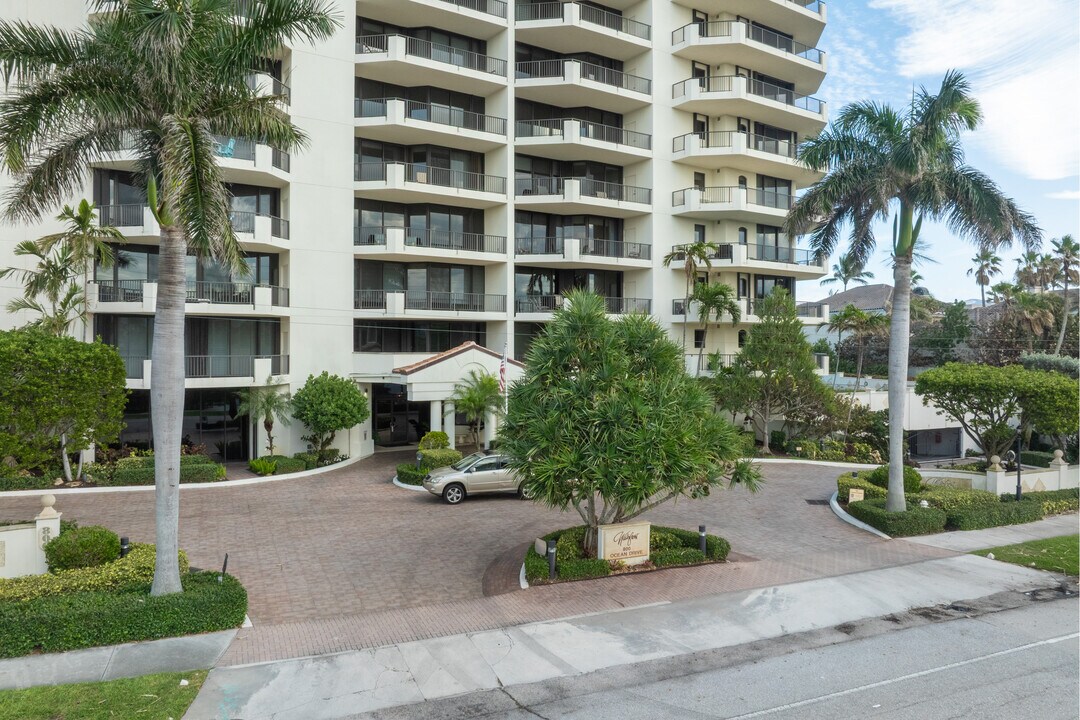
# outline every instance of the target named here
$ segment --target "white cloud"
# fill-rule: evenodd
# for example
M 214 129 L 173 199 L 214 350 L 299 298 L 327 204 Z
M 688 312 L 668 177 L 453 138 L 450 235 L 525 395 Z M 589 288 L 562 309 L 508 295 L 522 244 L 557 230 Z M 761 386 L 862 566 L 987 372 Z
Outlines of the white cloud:
M 1069 177 L 1080 173 L 1080 97 L 1076 90 L 1080 82 L 1080 5 L 1074 0 L 1027 0 L 1022 7 L 1009 0 L 939 0 L 931 4 L 921 0 L 871 0 L 870 7 L 886 10 L 910 31 L 896 43 L 897 70 L 901 75 L 915 79 L 941 76 L 947 69 L 958 68 L 968 73 L 984 111 L 985 123 L 972 141 L 1011 169 L 1031 179 L 1048 180 Z
M 1080 190 L 1067 190 L 1065 191 L 1060 191 L 1047 194 L 1047 198 L 1058 200 L 1080 200 Z

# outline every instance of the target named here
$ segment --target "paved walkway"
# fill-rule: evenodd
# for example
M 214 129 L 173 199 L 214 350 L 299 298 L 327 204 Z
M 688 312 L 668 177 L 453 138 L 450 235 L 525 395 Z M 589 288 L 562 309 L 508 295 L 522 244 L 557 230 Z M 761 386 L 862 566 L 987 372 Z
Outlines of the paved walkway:
M 960 552 L 1010 545 L 1024 542 L 1080 533 L 1080 525 L 1077 513 L 1055 516 L 1031 523 L 968 531 L 956 531 L 939 534 L 905 538 L 909 542 Z

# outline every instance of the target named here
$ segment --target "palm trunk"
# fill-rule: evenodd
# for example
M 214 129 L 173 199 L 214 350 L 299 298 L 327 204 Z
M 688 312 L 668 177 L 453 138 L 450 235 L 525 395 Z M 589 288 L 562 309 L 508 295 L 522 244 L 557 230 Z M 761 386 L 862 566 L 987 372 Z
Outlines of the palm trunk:
M 889 430 L 889 478 L 887 494 L 886 510 L 892 512 L 905 511 L 906 505 L 903 482 L 904 426 L 906 411 L 910 318 L 911 257 L 904 251 L 895 257 L 894 270 L 894 292 L 891 321 L 889 352 L 888 400 Z M 910 212 L 906 218 L 907 231 L 910 236 L 911 219 Z
M 273 425 L 272 419 L 264 419 L 264 428 L 267 434 L 267 447 L 269 456 L 274 454 L 274 448 L 272 435 Z
M 985 286 L 984 284 L 980 284 L 981 300 L 981 305 L 984 309 L 985 307 Z
M 154 442 L 156 549 L 155 569 L 151 595 L 162 595 L 182 591 L 178 559 L 179 485 L 179 464 L 184 402 L 185 373 L 184 368 L 184 326 L 186 293 L 185 270 L 186 240 L 182 230 L 174 226 L 166 226 L 161 229 L 158 290 L 151 361 L 151 412 Z
M 857 355 L 857 359 L 856 380 L 851 395 L 845 427 L 845 441 L 849 441 L 849 433 L 850 421 L 856 394 L 860 382 L 864 356 L 864 346 L 861 339 L 858 344 Z
M 1055 350 L 1055 355 L 1061 355 L 1061 352 L 1065 337 L 1069 314 L 1069 303 L 1070 299 L 1068 293 L 1068 273 L 1070 269 L 1067 265 L 1064 267 L 1063 290 L 1063 312 L 1060 330 Z
M 699 349 L 696 375 L 700 377 L 703 361 L 703 351 L 706 343 L 707 333 L 707 323 L 703 325 L 703 330 L 702 343 Z
M 833 389 L 835 390 L 838 379 L 840 362 L 841 362 L 841 355 L 840 344 L 842 341 L 842 330 L 838 330 L 838 342 L 836 348 L 836 353 L 837 357 L 836 362 L 836 366 L 833 370 Z

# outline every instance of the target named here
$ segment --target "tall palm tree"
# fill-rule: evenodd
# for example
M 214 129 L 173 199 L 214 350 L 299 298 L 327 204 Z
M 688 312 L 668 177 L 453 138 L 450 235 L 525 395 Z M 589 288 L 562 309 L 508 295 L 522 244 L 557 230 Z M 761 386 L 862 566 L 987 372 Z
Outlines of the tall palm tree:
M 237 415 L 248 415 L 252 420 L 261 419 L 267 435 L 267 455 L 274 455 L 273 431 L 275 420 L 286 426 L 291 423 L 291 403 L 289 394 L 279 392 L 278 388 L 271 384 L 271 378 L 267 377 L 266 385 L 253 387 L 241 390 L 237 394 L 240 401 L 237 411 Z
M 702 327 L 703 336 L 698 356 L 697 373 L 701 371 L 709 321 L 714 318 L 718 324 L 724 314 L 730 315 L 733 326 L 737 325 L 741 317 L 741 308 L 737 298 L 735 289 L 729 285 L 721 283 L 696 283 L 691 295 L 691 299 L 698 304 L 698 320 Z
M 982 248 L 971 261 L 975 266 L 967 271 L 968 276 L 974 275 L 976 281 L 980 288 L 982 308 L 986 306 L 985 288 L 990 284 L 992 277 L 1001 273 L 1001 266 L 1002 260 L 992 249 Z
M 865 261 L 876 246 L 872 223 L 894 215 L 894 290 L 891 321 L 889 371 L 889 479 L 886 509 L 900 512 L 907 508 L 903 490 L 903 426 L 906 412 L 912 261 L 923 218 L 945 222 L 954 234 L 973 240 L 981 247 L 996 249 L 1010 245 L 1016 238 L 1028 249 L 1041 243 L 1041 232 L 1032 217 L 1017 207 L 986 175 L 963 163 L 960 131 L 975 129 L 982 120 L 981 110 L 962 74 L 950 70 L 936 95 L 921 87 L 906 112 L 865 100 L 845 107 L 829 129 L 800 146 L 799 157 L 809 168 L 828 173 L 797 200 L 786 221 L 787 232 L 811 233 L 811 247 L 821 256 L 835 249 L 845 223 L 852 223 L 849 251 L 859 263 Z
M 1042 280 L 1043 276 L 1039 268 L 1041 257 L 1037 250 L 1032 250 L 1024 253 L 1021 257 L 1016 259 L 1017 265 L 1015 276 L 1016 283 L 1027 288 L 1042 289 Z
M 1069 315 L 1070 298 L 1069 293 L 1069 282 L 1080 283 L 1080 244 L 1070 235 L 1065 235 L 1061 238 L 1050 241 L 1057 255 L 1060 265 L 1060 276 L 1063 288 L 1063 307 L 1058 339 L 1055 350 L 1055 354 L 1060 355 L 1063 346 Z
M 81 320 L 85 327 L 86 321 L 83 290 L 73 281 L 79 270 L 71 247 L 66 245 L 45 250 L 38 241 L 26 240 L 17 244 L 14 250 L 14 256 L 36 258 L 36 266 L 30 270 L 11 267 L 0 270 L 0 278 L 18 276 L 24 287 L 23 297 L 10 300 L 6 307 L 9 313 L 24 311 L 37 316 L 26 325 L 33 327 L 38 327 L 53 335 L 59 336 L 66 335 L 73 324 Z
M 456 385 L 450 399 L 454 412 L 464 414 L 469 427 L 473 445 L 478 447 L 480 443 L 479 434 L 480 425 L 487 415 L 501 412 L 503 408 L 503 396 L 499 386 L 498 378 L 493 374 L 471 370 L 466 379 Z
M 837 332 L 838 337 L 836 349 L 837 349 L 837 367 L 834 372 L 833 385 L 835 387 L 839 372 L 839 367 L 841 358 L 840 353 L 840 346 L 844 332 L 849 332 L 853 330 L 860 316 L 865 313 L 854 305 L 849 303 L 837 312 L 832 313 L 828 323 L 823 323 L 828 331 L 833 332 Z
M 1015 295 L 1007 316 L 1011 318 L 1020 332 L 1027 338 L 1028 353 L 1033 352 L 1035 339 L 1043 340 L 1047 330 L 1052 329 L 1055 318 L 1048 296 L 1034 292 L 1021 291 Z
M 849 319 L 849 327 L 856 344 L 856 380 L 852 393 L 852 399 L 860 383 L 867 338 L 880 337 L 888 334 L 890 320 L 888 315 L 870 313 L 854 308 L 854 312 Z M 850 405 L 849 407 L 848 421 L 850 422 Z
M 821 280 L 819 284 L 824 285 L 838 282 L 842 283 L 843 291 L 847 291 L 849 283 L 868 285 L 868 279 L 874 279 L 874 274 L 864 269 L 865 263 L 857 262 L 854 256 L 850 253 L 845 253 L 837 256 L 837 262 L 833 264 L 832 269 L 833 275 Z
M 158 291 L 152 351 L 151 408 L 155 454 L 156 514 L 156 561 L 152 595 L 182 591 L 178 562 L 179 466 L 184 390 L 185 259 L 189 248 L 202 258 L 212 257 L 227 268 L 243 271 L 242 251 L 230 223 L 230 202 L 213 150 L 213 135 L 255 138 L 286 151 L 302 146 L 306 138 L 279 109 L 280 96 L 263 96 L 245 82 L 288 41 L 326 39 L 339 24 L 325 0 L 259 0 L 237 18 L 235 0 L 128 0 L 117 3 L 93 0 L 100 13 L 88 26 L 74 32 L 19 22 L 0 22 L 0 73 L 13 91 L 0 102 L 0 155 L 3 167 L 15 176 L 3 210 L 8 219 L 33 220 L 83 186 L 92 161 L 123 136 L 133 137 L 139 182 L 145 187 L 148 203 L 161 228 Z
M 685 294 L 684 299 L 684 312 L 689 320 L 689 307 L 691 290 L 696 281 L 700 267 L 711 268 L 711 259 L 717 256 L 718 246 L 714 243 L 703 240 L 696 240 L 695 242 L 685 245 L 677 246 L 663 258 L 663 267 L 669 267 L 675 262 L 684 261 Z M 682 344 L 685 352 L 686 343 L 687 322 L 683 322 Z

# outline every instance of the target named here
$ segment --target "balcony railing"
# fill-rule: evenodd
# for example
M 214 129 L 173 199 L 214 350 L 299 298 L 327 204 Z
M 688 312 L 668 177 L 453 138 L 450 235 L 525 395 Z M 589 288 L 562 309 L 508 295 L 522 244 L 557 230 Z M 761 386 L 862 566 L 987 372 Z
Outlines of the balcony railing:
M 647 314 L 651 312 L 651 299 L 639 298 L 630 298 L 604 297 L 607 313 L 612 314 L 622 314 L 643 313 Z
M 142 302 L 144 294 L 144 287 L 145 280 L 98 280 L 98 303 L 123 302 Z
M 254 377 L 254 355 L 199 355 L 199 356 L 185 356 L 185 378 L 191 378 Z
M 520 79 L 565 77 L 565 67 L 572 63 L 577 64 L 580 78 L 635 92 L 647 94 L 651 93 L 651 81 L 648 79 L 575 59 L 553 59 L 555 60 L 525 61 L 516 63 L 516 77 Z
M 507 3 L 502 0 L 443 0 L 441 1 L 455 6 L 495 16 L 503 19 L 507 19 Z
M 520 3 L 516 5 L 515 14 L 516 23 L 539 20 L 563 20 L 566 6 L 574 5 L 578 7 L 581 20 L 588 23 L 646 40 L 651 38 L 651 29 L 648 25 L 593 6 L 575 2 L 562 3 L 558 2 L 547 2 L 543 3 Z
M 578 122 L 580 137 L 647 150 L 651 149 L 651 135 L 616 127 L 570 118 L 553 119 L 520 120 L 515 123 L 516 128 L 515 132 L 517 138 L 532 137 L 562 137 L 565 133 L 565 124 L 569 122 Z
M 820 50 L 795 41 L 789 37 L 755 25 L 744 25 L 747 29 L 747 36 L 750 41 L 791 54 L 817 64 L 821 64 L 824 53 Z M 731 37 L 737 21 L 712 21 L 687 24 L 672 32 L 672 44 L 676 45 L 686 41 L 691 36 L 691 28 L 697 28 L 697 36 L 701 38 L 722 37 Z
M 492 312 L 501 313 L 506 311 L 506 295 L 501 295 L 474 293 L 465 293 L 438 291 L 405 291 L 405 310 L 454 311 L 475 312 Z
M 506 181 L 504 177 L 431 166 L 426 164 L 391 162 L 354 162 L 354 178 L 358 181 L 386 181 L 388 166 L 398 165 L 404 167 L 405 181 L 415 183 L 489 193 L 506 194 Z
M 651 204 L 651 189 L 600 181 L 582 177 L 562 177 L 532 176 L 515 178 L 515 195 L 520 196 L 533 196 L 560 195 L 564 193 L 566 180 L 578 181 L 580 194 L 589 197 L 647 204 Z
M 393 34 L 395 35 L 370 35 L 356 37 L 356 54 L 379 54 L 388 52 L 391 37 L 404 37 L 406 55 L 476 71 L 506 77 L 507 73 L 507 61 L 502 59 L 416 38 Z
M 580 254 L 585 255 L 617 258 L 651 260 L 651 244 L 617 240 L 591 239 L 580 239 Z
M 675 137 L 673 141 L 673 152 L 684 152 L 689 148 L 692 138 L 696 137 L 699 149 L 720 148 L 733 148 L 739 135 L 743 138 L 747 149 L 771 154 L 790 159 L 794 159 L 796 155 L 797 144 L 789 140 L 781 140 L 760 135 L 731 131 L 713 131 L 707 132 L 689 133 Z
M 278 96 L 285 105 L 289 105 L 291 101 L 291 88 L 280 79 L 270 76 L 271 85 L 270 90 L 271 95 Z M 257 91 L 264 75 L 253 73 L 246 76 L 246 84 L 252 90 Z
M 822 262 L 815 253 L 809 250 L 784 246 L 779 246 L 763 244 L 748 245 L 748 257 L 755 260 L 780 263 L 813 266 L 821 266 Z
M 285 172 L 290 172 L 291 168 L 291 157 L 288 152 L 272 147 L 271 162 L 273 166 Z
M 801 304 L 796 306 L 796 313 L 798 317 L 817 318 L 821 318 L 823 315 L 823 306 L 819 304 Z
M 144 218 L 144 211 L 148 206 L 144 204 L 121 204 L 119 205 L 97 205 L 96 209 L 98 216 L 98 225 L 104 227 L 142 227 Z
M 232 210 L 230 216 L 234 232 L 239 233 L 251 234 L 255 232 L 257 216 L 270 217 L 270 236 L 282 239 L 290 239 L 290 226 L 289 221 L 279 217 L 256 212 Z
M 386 309 L 386 290 L 364 289 L 358 289 L 354 291 L 354 309 Z
M 823 110 L 823 102 L 815 97 L 799 94 L 793 90 L 760 80 L 754 80 L 741 76 L 709 76 L 689 79 L 673 84 L 673 99 L 679 99 L 687 95 L 695 84 L 703 92 L 716 93 L 733 92 L 737 83 L 748 83 L 747 91 L 756 96 L 817 114 L 821 114 Z
M 526 295 L 515 298 L 515 314 L 532 313 L 552 313 L 556 309 L 562 307 L 564 299 L 562 295 Z
M 354 246 L 386 246 L 386 229 L 382 226 L 354 226 Z
M 410 100 L 404 100 L 406 118 L 419 121 L 425 121 L 452 127 L 496 134 L 505 136 L 507 122 L 504 118 L 466 111 L 462 109 L 445 105 L 426 103 Z
M 250 283 L 218 282 L 203 281 L 187 281 L 187 302 L 208 302 L 218 304 L 233 304 L 254 305 L 254 285 Z
M 792 204 L 792 197 L 790 193 L 738 186 L 719 186 L 715 187 L 693 187 L 674 191 L 672 195 L 672 203 L 676 208 L 687 204 L 687 196 L 692 193 L 700 193 L 700 203 L 717 204 L 726 204 L 742 201 L 748 204 L 783 210 L 789 210 Z
M 149 358 L 145 356 L 121 356 L 125 369 L 125 379 L 144 379 L 144 362 Z
M 417 229 L 405 228 L 405 245 L 412 247 L 423 247 L 440 249 L 504 254 L 506 250 L 506 238 L 502 236 L 488 235 L 473 233 L 455 232 L 433 229 Z
M 517 255 L 564 255 L 564 237 L 520 237 L 515 239 L 515 250 Z
M 291 294 L 289 288 L 280 286 L 270 286 L 271 292 L 271 305 L 278 307 L 290 307 Z
M 227 137 L 214 135 L 213 140 L 213 152 L 220 158 L 242 160 L 254 162 L 256 157 L 256 143 L 248 138 Z

